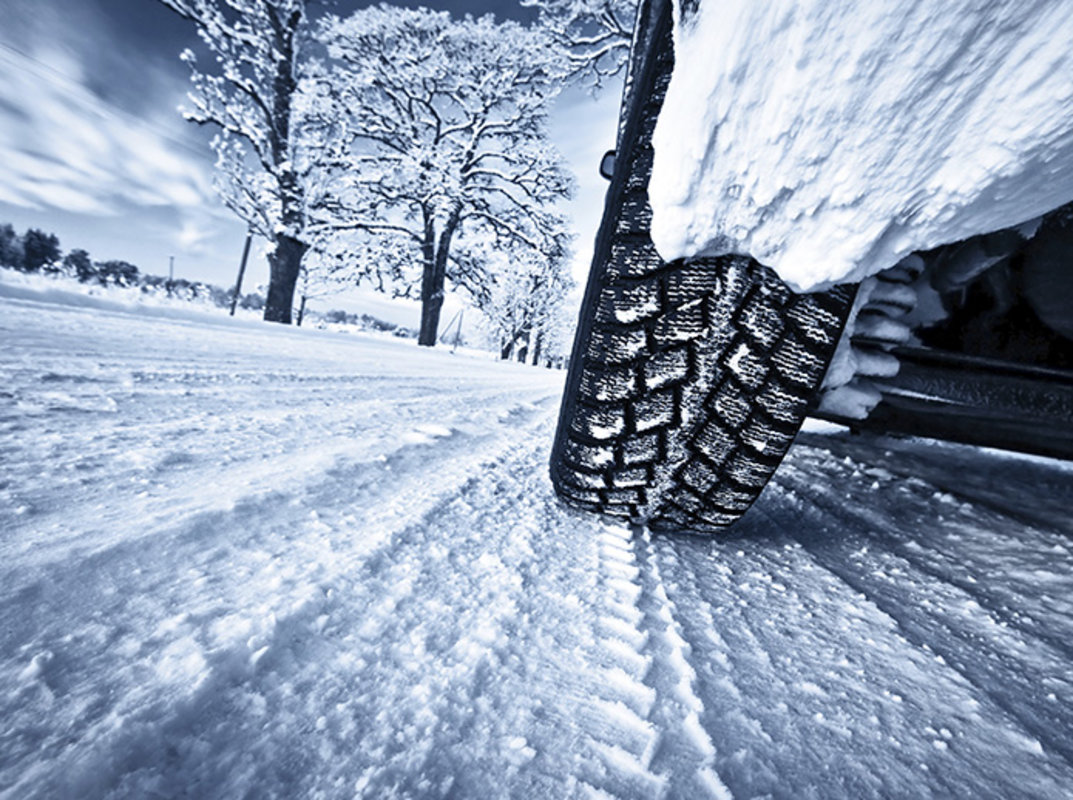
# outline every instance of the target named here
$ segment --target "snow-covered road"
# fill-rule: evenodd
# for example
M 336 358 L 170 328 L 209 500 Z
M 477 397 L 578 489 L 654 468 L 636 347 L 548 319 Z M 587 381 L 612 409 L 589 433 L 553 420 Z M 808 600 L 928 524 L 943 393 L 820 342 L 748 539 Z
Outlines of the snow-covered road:
M 1073 784 L 1073 474 L 1068 465 L 960 447 L 805 433 L 753 511 L 723 540 L 650 536 L 563 510 L 544 476 L 563 374 L 418 349 L 410 343 L 209 318 L 182 321 L 6 298 L 0 306 L 0 798 L 37 797 L 521 797 L 1070 797 Z

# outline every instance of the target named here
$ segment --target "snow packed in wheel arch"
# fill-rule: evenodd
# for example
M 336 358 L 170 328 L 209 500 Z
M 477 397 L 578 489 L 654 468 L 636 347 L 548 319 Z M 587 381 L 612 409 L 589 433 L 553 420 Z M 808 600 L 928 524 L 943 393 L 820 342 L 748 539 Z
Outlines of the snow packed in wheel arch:
M 559 495 L 573 507 L 645 523 L 653 529 L 716 533 L 736 521 L 760 494 L 809 413 L 861 427 L 976 441 L 991 428 L 999 445 L 1073 457 L 1073 263 L 1073 2 L 925 3 L 777 0 L 767 3 L 642 0 L 623 95 L 613 170 L 582 307 L 551 460 L 551 477 Z

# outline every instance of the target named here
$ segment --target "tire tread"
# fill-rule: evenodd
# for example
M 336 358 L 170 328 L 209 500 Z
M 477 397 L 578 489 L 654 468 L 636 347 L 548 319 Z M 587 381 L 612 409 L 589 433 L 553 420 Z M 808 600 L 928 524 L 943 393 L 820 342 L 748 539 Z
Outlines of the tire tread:
M 843 285 L 821 294 L 794 294 L 773 272 L 748 257 L 726 256 L 665 263 L 648 236 L 651 214 L 646 188 L 652 165 L 651 135 L 674 63 L 669 20 L 662 20 L 648 74 L 638 79 L 634 98 L 644 98 L 644 105 L 632 117 L 626 112 L 619 143 L 621 174 L 615 176 L 595 252 L 551 461 L 552 480 L 561 497 L 576 508 L 646 523 L 653 529 L 714 533 L 730 525 L 749 508 L 775 471 L 799 428 L 838 341 L 856 289 Z

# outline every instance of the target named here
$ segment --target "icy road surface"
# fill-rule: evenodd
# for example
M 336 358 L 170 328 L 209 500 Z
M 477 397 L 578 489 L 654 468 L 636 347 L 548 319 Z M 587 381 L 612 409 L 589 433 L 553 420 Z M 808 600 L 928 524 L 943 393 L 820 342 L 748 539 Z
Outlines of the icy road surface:
M 1073 787 L 1073 473 L 1060 464 L 965 448 L 806 435 L 731 540 L 650 537 L 562 510 L 544 478 L 562 374 L 421 350 L 407 343 L 206 318 L 200 324 L 0 298 L 0 797 L 382 798 L 1069 797 Z

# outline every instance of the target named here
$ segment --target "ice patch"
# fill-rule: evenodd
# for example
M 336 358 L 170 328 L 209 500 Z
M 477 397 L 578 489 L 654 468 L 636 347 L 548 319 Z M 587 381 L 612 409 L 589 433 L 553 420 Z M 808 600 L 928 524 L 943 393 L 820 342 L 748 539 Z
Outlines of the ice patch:
M 20 673 L 18 678 L 19 682 L 25 684 L 35 682 L 43 677 L 45 670 L 48 665 L 54 658 L 54 654 L 50 651 L 45 650 L 35 655 L 30 662 Z
M 402 435 L 401 439 L 404 444 L 425 444 L 430 443 L 438 439 L 450 437 L 453 432 L 451 429 L 441 425 L 431 424 L 422 424 L 414 427 L 413 430 Z

